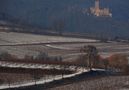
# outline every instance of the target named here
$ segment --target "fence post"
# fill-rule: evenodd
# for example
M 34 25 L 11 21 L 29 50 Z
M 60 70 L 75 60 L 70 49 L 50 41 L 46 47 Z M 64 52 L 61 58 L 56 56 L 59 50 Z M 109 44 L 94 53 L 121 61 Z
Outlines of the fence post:
M 8 79 L 8 82 L 9 90 L 11 89 L 10 85 L 10 81 Z

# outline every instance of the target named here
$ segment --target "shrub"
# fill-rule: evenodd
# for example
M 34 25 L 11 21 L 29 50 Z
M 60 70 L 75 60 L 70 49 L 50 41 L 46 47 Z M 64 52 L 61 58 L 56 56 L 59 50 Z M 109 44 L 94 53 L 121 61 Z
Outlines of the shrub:
M 109 57 L 109 64 L 111 67 L 122 68 L 128 64 L 127 55 L 121 54 L 115 54 Z
M 48 58 L 48 54 L 44 52 L 40 52 L 36 57 L 35 59 L 38 60 L 47 60 Z
M 46 53 L 44 52 L 40 52 L 35 58 L 35 60 L 42 60 L 47 61 L 45 60 L 50 61 L 62 61 L 62 57 L 60 56 L 50 56 Z
M 18 58 L 14 55 L 11 55 L 11 54 L 7 52 L 4 52 L 0 54 L 0 60 L 7 60 L 16 59 Z

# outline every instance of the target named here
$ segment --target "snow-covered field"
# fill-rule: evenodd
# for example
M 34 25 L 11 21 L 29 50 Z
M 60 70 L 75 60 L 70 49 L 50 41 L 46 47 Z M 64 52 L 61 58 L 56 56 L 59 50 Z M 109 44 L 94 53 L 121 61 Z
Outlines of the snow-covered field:
M 51 56 L 58 56 L 67 57 L 71 58 L 70 56 L 71 54 L 73 58 L 74 56 L 74 60 L 79 54 L 77 53 L 81 53 L 79 51 L 79 49 L 85 45 L 92 45 L 96 46 L 99 51 L 100 55 L 103 55 L 101 56 L 105 57 L 109 56 L 115 53 L 121 53 L 128 54 L 129 56 L 129 45 L 127 44 L 114 42 L 106 43 L 102 43 L 97 41 L 99 40 L 87 39 L 76 38 L 64 37 L 56 36 L 38 35 L 30 34 L 18 33 L 12 32 L 8 33 L 4 32 L 0 32 L 0 45 L 6 45 L 23 44 L 40 43 L 57 42 L 85 42 L 85 43 L 61 44 L 49 44 L 39 45 L 21 46 L 0 46 L 0 52 L 2 52 L 6 51 L 10 53 L 19 57 L 19 58 L 23 58 L 26 54 L 29 55 L 35 56 L 36 55 L 40 52 L 45 52 L 49 54 Z M 68 58 L 64 58 L 66 59 Z
M 98 40 L 89 39 L 75 38 L 69 37 L 53 36 L 41 35 L 27 34 L 23 33 L 9 32 L 10 33 L 4 32 L 0 32 L 0 45 L 10 45 L 21 44 L 28 44 L 43 43 L 61 42 L 98 42 Z M 2 52 L 6 51 L 15 55 L 19 57 L 19 58 L 23 58 L 26 54 L 29 55 L 36 55 L 41 51 L 48 52 L 51 56 L 52 55 L 56 55 L 53 52 L 56 52 L 54 51 L 56 50 L 52 51 L 52 53 L 53 54 L 49 53 L 49 51 L 51 52 L 50 48 L 51 50 L 53 48 L 58 49 L 68 49 L 68 50 L 71 48 L 61 47 L 62 46 L 58 47 L 50 45 L 40 45 L 36 46 L 30 45 L 32 46 L 12 46 L 14 47 L 8 46 L 3 47 L 1 46 L 0 48 L 0 52 Z M 60 55 L 59 52 L 58 54 Z
M 54 36 L 40 35 L 29 34 L 21 33 L 12 32 L 8 33 L 4 32 L 0 32 L 0 45 L 7 44 L 22 44 L 37 43 L 43 43 L 58 42 L 97 42 L 97 40 L 89 39 L 74 38 L 68 37 Z
M 0 67 L 4 67 L 17 68 L 23 68 L 36 69 L 54 69 L 52 68 L 59 70 L 67 70 L 74 71 L 79 71 L 83 69 L 84 68 L 79 67 L 81 68 L 76 68 L 76 66 L 69 66 L 67 69 L 65 66 L 61 65 L 56 65 L 42 64 L 33 64 L 19 63 L 14 63 L 10 62 L 0 61 Z M 80 70 L 78 70 L 78 69 L 79 69 Z
M 46 90 L 129 90 L 129 76 L 108 76 L 110 77 L 105 77 L 97 79 L 90 80 L 86 80 L 81 82 L 77 82 L 72 84 L 66 85 L 61 86 L 49 89 Z
M 37 84 L 37 85 L 42 84 L 49 83 L 47 82 L 52 82 L 56 80 L 61 80 L 63 77 L 63 79 L 66 78 L 73 77 L 77 75 L 81 74 L 85 72 L 89 72 L 90 70 L 85 68 L 79 67 L 81 68 L 77 68 L 75 66 L 71 66 L 70 68 L 69 66 L 69 70 L 74 70 L 76 69 L 76 72 L 72 74 L 69 74 L 65 75 L 65 73 L 62 77 L 62 75 L 47 75 L 37 80 L 31 79 L 27 81 L 27 80 L 22 81 L 22 79 L 20 82 L 10 83 L 11 84 L 7 83 L 7 82 L 0 85 L 0 89 L 15 88 L 21 87 L 30 86 Z M 25 64 L 10 63 L 5 63 L 4 61 L 0 63 L 0 66 L 7 67 L 13 67 L 28 68 L 39 68 L 46 69 L 50 69 L 54 66 L 48 65 L 42 65 L 38 64 L 40 65 L 34 64 L 27 64 L 23 63 Z M 95 71 L 97 70 L 98 71 L 106 71 L 103 69 L 92 69 Z M 55 68 L 58 69 L 62 69 L 58 67 L 61 67 L 57 65 L 57 66 L 53 67 Z
M 121 53 L 128 54 L 129 56 L 129 45 L 127 44 L 114 42 L 106 43 L 102 43 L 97 41 L 99 40 L 87 39 L 76 38 L 64 37 L 56 36 L 38 35 L 28 34 L 20 33 L 16 33 L 12 32 L 8 33 L 4 32 L 0 32 L 0 45 L 7 45 L 22 44 L 41 43 L 61 42 L 86 42 L 84 43 L 59 44 L 49 44 L 39 45 L 21 46 L 0 46 L 0 52 L 8 51 L 8 52 L 21 58 L 23 58 L 25 54 L 26 55 L 37 55 L 40 51 L 45 52 L 49 54 L 51 56 L 61 56 L 66 60 L 70 60 L 74 59 L 74 60 L 80 55 L 80 51 L 79 49 L 85 45 L 92 45 L 96 46 L 99 51 L 99 54 L 103 56 L 104 57 L 106 57 L 115 53 Z M 31 68 L 44 68 L 48 69 L 54 67 L 50 65 L 41 65 L 37 64 L 37 65 L 30 64 L 26 64 L 8 63 L 0 62 L 0 66 L 12 67 Z M 88 88 L 93 86 L 92 83 L 95 82 L 96 87 L 95 88 L 102 84 L 102 85 L 106 83 L 110 85 L 110 83 L 101 79 L 102 82 L 98 82 L 101 84 L 97 84 L 97 81 L 90 82 L 87 81 L 77 84 L 78 86 L 79 84 L 78 89 L 75 89 L 76 90 L 85 90 L 85 88 Z M 24 82 L 21 84 L 17 84 L 17 83 L 11 86 L 5 85 L 5 84 L 0 86 L 0 89 L 4 88 L 13 87 L 17 87 L 30 85 L 34 85 L 36 83 L 33 81 L 26 81 L 28 82 Z M 75 75 L 83 73 L 84 71 L 87 72 L 87 70 L 83 70 L 81 67 L 76 74 L 66 75 L 63 78 L 65 78 L 75 76 Z M 50 78 L 46 80 L 44 80 L 44 78 L 36 82 L 38 84 L 44 84 L 42 83 L 53 81 L 53 77 Z M 76 85 L 76 84 L 72 84 L 73 87 L 70 86 L 72 85 L 65 86 L 69 88 L 67 90 L 73 90 L 75 90 L 70 88 L 72 88 L 76 87 Z M 54 90 L 65 90 L 67 89 L 62 86 L 62 87 L 51 89 Z M 54 80 L 62 78 L 61 76 L 53 76 L 56 77 Z M 74 71 L 75 67 L 74 67 L 69 68 Z M 62 69 L 58 66 L 56 66 L 57 69 Z M 87 87 L 85 84 L 88 84 L 88 85 Z M 80 86 L 81 87 L 83 88 L 80 89 Z M 107 77 L 106 80 L 108 80 Z M 117 79 L 114 80 L 117 81 Z M 90 83 L 89 85 L 88 83 Z

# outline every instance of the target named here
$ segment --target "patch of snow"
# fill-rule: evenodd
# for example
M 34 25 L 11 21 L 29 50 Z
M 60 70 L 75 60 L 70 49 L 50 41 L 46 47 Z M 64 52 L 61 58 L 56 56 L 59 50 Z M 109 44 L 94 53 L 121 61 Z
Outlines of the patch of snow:
M 43 43 L 58 42 L 97 42 L 98 40 L 89 39 L 77 38 L 68 37 L 54 36 L 40 35 L 29 34 L 21 33 L 12 32 L 8 33 L 4 32 L 0 32 L 0 43 L 1 41 L 1 39 L 3 43 L 1 43 L 0 44 L 3 45 L 4 44 L 8 44 L 6 45 L 11 44 L 11 45 L 18 44 L 23 44 L 38 43 Z
M 78 73 L 67 75 L 63 75 L 63 77 L 62 76 L 62 75 L 55 76 L 54 78 L 52 77 L 48 79 L 44 80 L 46 79 L 42 79 L 35 82 L 36 81 L 26 82 L 25 82 L 21 84 L 16 84 L 18 83 L 8 86 L 10 85 L 1 85 L 0 88 L 1 89 L 16 88 L 20 87 L 31 86 L 37 84 L 38 85 L 39 84 L 43 84 L 49 82 L 51 82 L 55 80 L 61 80 L 62 78 L 66 78 L 72 77 L 85 72 L 86 72 L 90 71 L 86 69 L 84 70 L 79 69 L 81 70 L 77 72 Z

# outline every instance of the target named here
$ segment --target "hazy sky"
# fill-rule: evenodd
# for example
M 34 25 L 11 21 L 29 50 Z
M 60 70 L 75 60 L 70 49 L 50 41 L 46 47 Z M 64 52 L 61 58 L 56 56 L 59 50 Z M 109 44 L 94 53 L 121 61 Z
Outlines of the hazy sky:
M 121 30 L 118 34 L 120 35 L 122 30 L 121 29 L 120 25 L 125 25 L 121 22 L 117 23 L 115 21 L 120 21 L 125 22 L 129 21 L 129 0 L 101 0 L 100 4 L 102 8 L 106 7 L 110 8 L 111 11 L 113 15 L 112 20 L 114 20 L 113 22 L 109 20 L 106 23 L 105 21 L 105 25 L 100 25 L 104 23 L 101 22 L 101 20 L 99 20 L 101 24 L 94 22 L 97 22 L 96 20 L 94 21 L 94 18 L 90 18 L 85 15 L 87 14 L 83 14 L 82 11 L 83 10 L 88 8 L 94 6 L 94 0 L 0 0 L 0 12 L 7 14 L 8 17 L 12 18 L 16 18 L 20 21 L 24 21 L 28 23 L 42 27 L 53 27 L 54 23 L 58 21 L 64 20 L 65 24 L 65 30 L 69 31 L 88 32 L 93 32 L 97 29 L 92 28 L 94 27 L 98 28 L 98 29 L 101 33 L 105 32 L 104 30 L 108 31 L 108 32 L 112 32 L 116 33 L 116 31 L 111 31 L 115 29 L 115 30 L 119 31 L 119 29 Z M 127 25 L 126 25 L 124 29 L 126 32 L 127 26 Z M 93 23 L 95 23 L 95 26 L 93 26 Z M 124 32 L 125 34 L 127 33 L 125 32 Z M 115 24 L 113 23 L 115 22 Z M 109 33 L 111 34 L 113 33 Z

